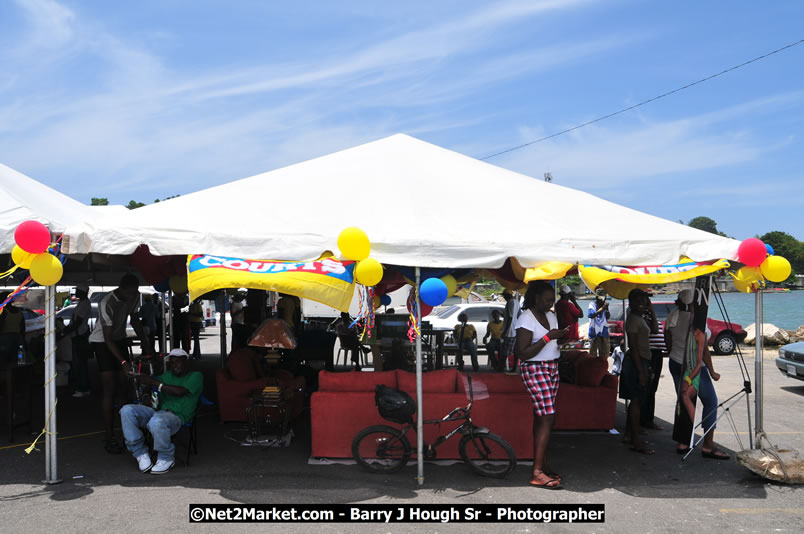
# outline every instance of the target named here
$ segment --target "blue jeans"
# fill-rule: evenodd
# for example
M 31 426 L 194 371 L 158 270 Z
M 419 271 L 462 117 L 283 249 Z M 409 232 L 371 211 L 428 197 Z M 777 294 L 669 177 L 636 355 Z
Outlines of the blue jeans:
M 476 373 L 479 369 L 477 347 L 472 339 L 463 339 L 461 345 L 461 352 L 458 359 L 458 364 L 461 369 L 463 366 L 463 355 L 467 352 L 469 352 L 471 359 L 473 369 Z
M 717 416 L 718 399 L 708 369 L 704 363 L 701 368 L 699 389 L 697 393 L 703 404 L 703 410 L 702 417 L 704 432 L 710 428 L 715 429 Z M 675 384 L 676 390 L 678 392 L 681 377 L 682 365 L 669 359 L 669 368 Z
M 135 458 L 149 452 L 142 429 L 147 428 L 153 438 L 154 450 L 158 451 L 157 460 L 174 461 L 175 447 L 171 440 L 171 436 L 176 433 L 182 428 L 183 424 L 180 418 L 171 412 L 162 410 L 158 411 L 146 406 L 137 404 L 128 404 L 121 408 L 120 413 L 123 433 L 128 450 L 132 453 Z

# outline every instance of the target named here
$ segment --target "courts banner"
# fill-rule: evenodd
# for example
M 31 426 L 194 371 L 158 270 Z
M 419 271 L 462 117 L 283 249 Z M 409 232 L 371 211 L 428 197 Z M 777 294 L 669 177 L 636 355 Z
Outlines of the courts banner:
M 579 274 L 587 285 L 593 289 L 607 281 L 614 280 L 634 284 L 663 284 L 685 280 L 713 273 L 729 267 L 729 262 L 723 259 L 715 261 L 695 262 L 685 257 L 678 264 L 670 265 L 644 266 L 617 266 L 611 265 L 601 266 L 583 265 L 579 266 Z
M 229 288 L 246 288 L 276 291 L 316 301 L 341 311 L 348 311 L 354 293 L 355 285 L 354 275 L 355 261 L 340 261 L 333 258 L 323 258 L 311 261 L 286 261 L 256 260 L 207 255 L 189 255 L 187 261 L 189 298 L 194 299 L 214 290 Z

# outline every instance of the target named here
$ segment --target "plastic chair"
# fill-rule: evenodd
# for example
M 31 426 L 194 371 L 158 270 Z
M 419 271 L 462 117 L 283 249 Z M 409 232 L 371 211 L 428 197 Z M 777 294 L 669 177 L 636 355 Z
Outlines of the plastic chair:
M 188 436 L 186 448 L 187 452 L 184 462 L 186 466 L 190 466 L 190 457 L 191 453 L 197 455 L 198 453 L 197 443 L 198 443 L 196 418 L 197 420 L 197 410 L 196 412 L 191 420 L 183 425 L 181 429 L 171 437 L 174 439 L 182 433 L 186 432 Z M 197 409 L 202 406 L 209 407 L 214 406 L 214 403 L 201 394 L 199 398 Z
M 339 348 L 335 360 L 335 366 L 337 366 L 343 353 L 343 365 L 346 366 L 351 362 L 347 361 L 349 351 L 358 351 L 358 365 L 363 366 L 369 366 L 368 353 L 370 353 L 370 349 L 358 343 L 355 347 L 355 340 L 342 336 L 338 336 L 339 344 Z

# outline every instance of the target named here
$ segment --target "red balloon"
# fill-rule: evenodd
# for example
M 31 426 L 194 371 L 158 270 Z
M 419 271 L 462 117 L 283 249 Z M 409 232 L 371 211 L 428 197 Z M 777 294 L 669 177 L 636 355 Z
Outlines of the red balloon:
M 37 221 L 29 220 L 21 223 L 15 230 L 15 242 L 23 250 L 32 254 L 37 254 L 45 252 L 48 248 L 50 244 L 50 232 L 45 225 Z
M 737 253 L 738 260 L 745 265 L 751 267 L 756 267 L 762 264 L 768 254 L 767 249 L 762 241 L 757 238 L 747 238 L 739 245 Z

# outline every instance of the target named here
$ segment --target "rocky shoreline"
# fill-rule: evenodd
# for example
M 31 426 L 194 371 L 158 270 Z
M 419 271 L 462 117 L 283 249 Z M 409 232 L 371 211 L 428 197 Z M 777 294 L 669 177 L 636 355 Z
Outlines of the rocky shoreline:
M 763 323 L 762 328 L 763 343 L 770 345 L 783 345 L 800 341 L 804 341 L 804 325 L 799 326 L 797 330 L 787 330 L 779 328 L 770 323 Z M 748 334 L 744 342 L 747 345 L 754 345 L 756 340 L 756 323 L 753 323 L 745 329 Z

